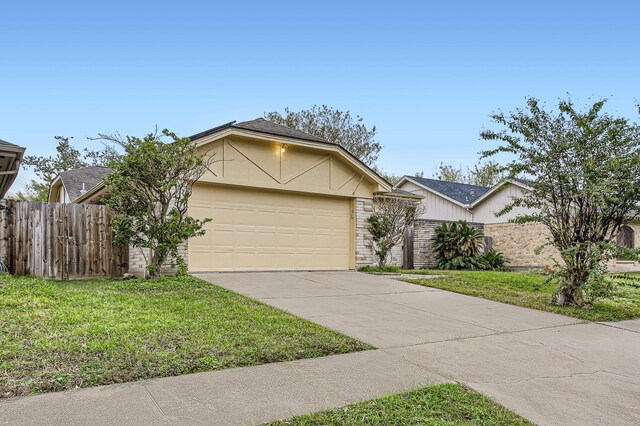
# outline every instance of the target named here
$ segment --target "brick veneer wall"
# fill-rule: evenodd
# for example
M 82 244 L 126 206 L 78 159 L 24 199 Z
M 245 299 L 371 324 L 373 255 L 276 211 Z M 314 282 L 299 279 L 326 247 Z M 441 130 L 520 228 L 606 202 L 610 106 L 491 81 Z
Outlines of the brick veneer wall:
M 443 223 L 451 223 L 451 221 L 419 219 L 414 224 L 414 268 L 417 269 L 434 268 L 436 266 L 435 253 L 433 249 L 433 245 L 432 240 L 435 235 L 435 229 Z M 481 223 L 471 223 L 470 221 L 469 225 L 476 229 L 483 230 L 485 225 Z
M 508 223 L 500 223 L 498 224 L 489 224 L 485 225 L 485 235 L 492 237 L 493 243 L 493 249 L 504 254 L 510 261 L 509 267 L 518 269 L 537 268 L 555 265 L 555 260 L 561 261 L 558 250 L 548 244 L 550 240 L 550 234 L 546 226 L 540 223 L 526 223 L 522 224 Z M 536 248 L 544 246 L 539 254 L 535 254 Z
M 369 224 L 368 219 L 373 213 L 373 199 L 357 198 L 355 202 L 356 238 L 356 269 L 368 265 L 377 265 L 377 259 L 374 246 L 373 238 L 369 231 Z M 401 243 L 393 248 L 390 255 L 389 265 L 402 266 L 403 256 L 403 248 Z
M 143 249 L 137 248 L 130 246 L 129 249 L 129 273 L 137 277 L 141 278 L 145 276 L 146 263 L 145 258 L 143 255 Z M 162 275 L 174 275 L 177 269 L 176 267 L 175 260 L 172 258 L 166 261 L 162 269 Z M 178 247 L 178 252 L 188 266 L 188 241 Z M 148 249 L 144 249 L 147 254 L 148 257 Z
M 373 214 L 373 199 L 357 198 L 355 201 L 355 234 L 356 240 L 355 244 L 356 268 L 375 264 L 375 259 L 373 238 L 368 230 L 369 226 L 368 218 Z
M 486 224 L 485 229 L 485 235 L 493 237 L 493 249 L 502 253 L 510 260 L 509 268 L 516 269 L 536 269 L 555 265 L 556 261 L 562 263 L 558 250 L 548 243 L 551 236 L 545 225 L 538 223 L 515 224 L 511 223 L 502 223 L 500 224 Z M 607 264 L 609 272 L 633 272 L 640 271 L 640 263 L 612 259 Z M 640 247 L 640 223 L 634 222 L 629 225 L 634 229 L 634 247 Z M 539 255 L 535 253 L 536 248 L 545 245 Z

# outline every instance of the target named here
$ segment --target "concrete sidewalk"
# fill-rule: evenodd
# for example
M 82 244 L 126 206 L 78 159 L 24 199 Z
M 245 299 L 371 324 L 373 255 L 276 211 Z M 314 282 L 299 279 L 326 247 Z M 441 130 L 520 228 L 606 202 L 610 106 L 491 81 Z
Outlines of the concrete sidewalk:
M 262 423 L 369 399 L 396 392 L 448 381 L 442 377 L 400 355 L 378 350 L 359 353 L 194 374 L 27 397 L 0 402 L 0 424 L 13 425 L 142 425 L 173 424 L 241 425 Z
M 468 385 L 539 424 L 562 425 L 640 424 L 640 320 L 604 324 L 586 323 L 567 317 L 513 306 L 415 285 L 387 278 L 351 272 L 208 274 L 202 278 L 360 339 L 382 349 L 353 354 L 235 369 L 0 401 L 0 424 L 254 424 L 343 405 L 430 384 L 454 381 Z

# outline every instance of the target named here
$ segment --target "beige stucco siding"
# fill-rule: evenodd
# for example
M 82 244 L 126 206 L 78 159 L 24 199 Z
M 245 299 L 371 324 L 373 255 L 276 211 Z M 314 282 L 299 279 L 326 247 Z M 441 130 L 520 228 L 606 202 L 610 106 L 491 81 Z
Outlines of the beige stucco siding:
M 352 197 L 372 197 L 373 193 L 384 189 L 362 170 L 355 167 L 335 152 L 328 151 L 274 141 L 257 140 L 236 136 L 230 136 L 204 145 L 199 149 L 203 154 L 213 155 L 216 161 L 211 168 L 211 172 L 206 173 L 199 181 L 203 182 L 218 183 L 318 194 Z
M 352 201 L 346 198 L 321 197 L 301 194 L 205 184 L 196 184 L 190 201 L 189 214 L 197 219 L 212 218 L 213 220 L 205 225 L 206 235 L 189 240 L 189 270 L 195 271 L 274 270 L 292 269 L 297 270 L 325 270 L 348 269 L 352 266 L 352 255 L 353 224 L 351 218 Z
M 536 210 L 523 207 L 516 207 L 511 211 L 498 217 L 495 215 L 507 205 L 512 202 L 514 198 L 522 197 L 525 193 L 524 189 L 518 186 L 511 184 L 507 184 L 502 188 L 489 196 L 473 207 L 472 212 L 473 216 L 472 221 L 486 224 L 507 222 L 519 216 L 534 214 Z
M 424 197 L 421 202 L 424 207 L 424 212 L 419 219 L 441 220 L 450 221 L 463 220 L 472 221 L 471 213 L 465 208 L 417 185 L 409 181 L 405 181 L 398 188 Z

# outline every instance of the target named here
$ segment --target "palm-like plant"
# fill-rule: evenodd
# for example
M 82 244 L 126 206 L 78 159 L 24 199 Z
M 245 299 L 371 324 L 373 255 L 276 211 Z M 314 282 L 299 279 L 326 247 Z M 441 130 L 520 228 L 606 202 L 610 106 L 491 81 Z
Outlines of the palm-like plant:
M 436 254 L 436 259 L 438 267 L 442 269 L 483 269 L 483 263 L 478 259 L 484 247 L 484 236 L 483 232 L 472 227 L 465 221 L 459 221 L 448 224 L 444 223 L 437 228 L 433 240 L 433 248 Z

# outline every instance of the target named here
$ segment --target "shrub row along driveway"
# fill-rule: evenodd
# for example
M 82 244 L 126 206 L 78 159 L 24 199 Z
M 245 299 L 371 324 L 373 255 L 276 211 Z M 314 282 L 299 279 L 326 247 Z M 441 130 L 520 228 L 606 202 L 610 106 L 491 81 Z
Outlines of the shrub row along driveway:
M 352 272 L 290 272 L 286 273 L 225 274 L 202 275 L 205 279 L 362 340 L 447 378 L 461 382 L 495 399 L 502 404 L 539 424 L 638 424 L 640 417 L 640 320 L 611 323 L 589 323 L 573 318 L 514 306 L 370 275 Z

